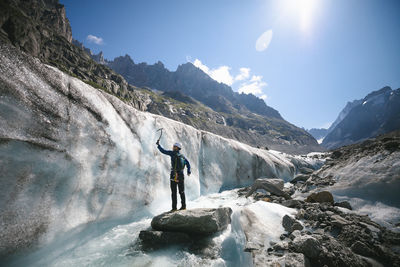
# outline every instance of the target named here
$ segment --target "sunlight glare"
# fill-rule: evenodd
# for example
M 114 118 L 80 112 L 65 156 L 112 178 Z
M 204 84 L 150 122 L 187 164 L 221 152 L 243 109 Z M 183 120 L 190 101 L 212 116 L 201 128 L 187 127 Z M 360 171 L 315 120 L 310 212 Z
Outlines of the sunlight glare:
M 318 5 L 320 0 L 280 0 L 283 6 L 283 9 L 288 16 L 296 21 L 299 25 L 301 31 L 308 34 L 311 30 L 314 14 Z

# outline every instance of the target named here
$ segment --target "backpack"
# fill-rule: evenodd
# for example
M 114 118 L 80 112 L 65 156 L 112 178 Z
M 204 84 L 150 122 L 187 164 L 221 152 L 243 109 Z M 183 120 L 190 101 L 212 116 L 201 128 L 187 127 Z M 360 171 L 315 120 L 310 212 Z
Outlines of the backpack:
M 181 154 L 179 153 L 178 152 L 174 158 L 173 169 L 175 171 L 182 171 L 185 167 L 185 157 Z

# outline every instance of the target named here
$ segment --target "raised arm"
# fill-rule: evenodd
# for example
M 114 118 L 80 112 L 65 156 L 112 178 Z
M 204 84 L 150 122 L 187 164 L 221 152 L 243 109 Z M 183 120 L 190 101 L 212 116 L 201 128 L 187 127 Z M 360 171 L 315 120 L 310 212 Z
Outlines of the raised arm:
M 157 147 L 161 153 L 171 156 L 172 156 L 173 152 L 174 151 L 168 150 L 166 150 L 162 148 L 160 144 L 158 144 Z
M 185 156 L 184 161 L 187 168 L 187 171 L 190 176 L 191 173 L 191 167 L 189 162 Z

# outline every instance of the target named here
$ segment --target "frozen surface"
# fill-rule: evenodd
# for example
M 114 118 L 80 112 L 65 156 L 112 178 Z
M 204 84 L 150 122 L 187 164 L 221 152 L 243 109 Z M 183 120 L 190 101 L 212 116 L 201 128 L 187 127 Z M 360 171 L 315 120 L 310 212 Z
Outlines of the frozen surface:
M 158 137 L 157 129 L 164 128 L 161 144 L 168 149 L 176 140 L 183 144 L 183 153 L 189 160 L 192 166 L 192 175 L 186 178 L 186 193 L 189 201 L 228 189 L 251 184 L 257 177 L 276 177 L 287 181 L 293 178 L 298 168 L 318 164 L 313 160 L 255 148 L 209 133 L 163 117 L 138 111 L 116 98 L 90 86 L 53 68 L 4 46 L 0 46 L 0 223 L 0 255 L 26 247 L 49 249 L 48 257 L 53 257 L 57 264 L 72 266 L 78 258 L 83 264 L 87 259 L 84 250 L 96 259 L 96 251 L 110 242 L 121 243 L 106 250 L 113 255 L 118 251 L 124 255 L 119 246 L 126 248 L 126 244 L 152 215 L 170 209 L 169 168 L 169 157 L 161 155 L 154 144 Z M 194 206 L 208 207 L 214 203 L 194 202 Z M 63 259 L 62 255 L 72 253 L 73 257 Z M 59 245 L 65 252 L 56 249 Z M 141 258 L 146 263 L 146 255 Z M 118 235 L 125 231 L 127 235 Z

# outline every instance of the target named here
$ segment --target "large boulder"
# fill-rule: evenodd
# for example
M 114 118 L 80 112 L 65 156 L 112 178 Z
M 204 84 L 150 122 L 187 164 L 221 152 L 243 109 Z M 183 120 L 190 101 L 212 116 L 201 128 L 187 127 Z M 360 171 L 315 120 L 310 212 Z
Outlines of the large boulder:
M 214 209 L 204 208 L 193 209 L 174 212 L 169 212 L 163 213 L 153 218 L 151 225 L 154 230 L 162 231 L 179 232 L 195 235 L 209 235 L 225 229 L 231 222 L 232 209 L 228 207 Z
M 334 203 L 334 199 L 332 194 L 330 192 L 326 191 L 320 191 L 322 192 L 313 193 L 308 196 L 305 201 L 308 202 L 313 203 L 317 202 L 318 203 L 323 203 L 327 202 L 332 204 Z
M 283 197 L 286 199 L 290 199 L 290 196 L 285 192 L 283 190 L 284 185 L 283 180 L 279 179 L 265 178 L 258 178 L 260 179 L 256 179 L 254 183 L 251 187 L 249 191 L 246 195 L 246 197 L 248 197 L 253 194 L 256 190 L 260 189 L 264 189 L 272 194 Z

